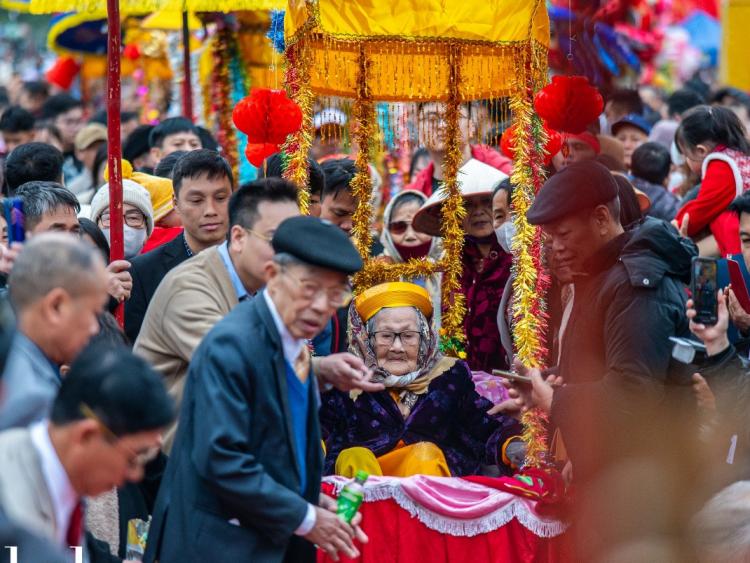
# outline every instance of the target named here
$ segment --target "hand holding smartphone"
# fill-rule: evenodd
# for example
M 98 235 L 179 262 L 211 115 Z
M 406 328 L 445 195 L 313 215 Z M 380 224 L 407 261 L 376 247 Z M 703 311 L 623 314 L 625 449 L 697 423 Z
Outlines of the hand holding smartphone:
M 717 299 L 718 285 L 718 267 L 717 260 L 713 258 L 697 257 L 692 258 L 691 277 L 691 288 L 692 298 L 696 315 L 693 320 L 694 322 L 706 325 L 715 325 L 718 320 L 718 303 Z
M 492 371 L 493 375 L 499 376 L 507 379 L 512 382 L 527 385 L 532 385 L 532 381 L 530 377 L 518 374 L 518 373 L 502 370 L 493 369 Z M 553 387 L 559 387 L 560 385 L 556 383 L 549 384 Z

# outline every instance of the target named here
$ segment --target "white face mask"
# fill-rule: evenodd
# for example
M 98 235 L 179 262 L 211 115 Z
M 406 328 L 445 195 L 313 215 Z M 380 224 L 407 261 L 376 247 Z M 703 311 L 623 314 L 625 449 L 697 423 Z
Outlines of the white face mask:
M 511 244 L 512 240 L 515 235 L 515 226 L 511 218 L 509 219 L 494 231 L 495 232 L 498 242 L 506 253 L 511 253 Z
M 136 229 L 132 228 L 127 225 L 124 225 L 124 258 L 130 260 L 139 254 L 145 244 L 147 233 L 146 229 Z M 111 245 L 109 228 L 103 228 L 102 231 L 106 238 L 108 243 Z

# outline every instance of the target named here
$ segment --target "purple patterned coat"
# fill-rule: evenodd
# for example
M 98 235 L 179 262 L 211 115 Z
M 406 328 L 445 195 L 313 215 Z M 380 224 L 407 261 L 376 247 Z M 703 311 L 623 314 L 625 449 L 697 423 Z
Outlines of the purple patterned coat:
M 435 443 L 443 451 L 453 476 L 478 475 L 481 464 L 499 465 L 502 471 L 508 470 L 502 465 L 500 451 L 505 440 L 520 433 L 521 429 L 517 421 L 504 417 L 493 418 L 486 414 L 493 404 L 477 394 L 467 364 L 459 361 L 449 370 L 431 381 L 427 391 L 419 397 L 408 418 L 404 419 L 389 392 L 363 393 L 353 402 L 348 393 L 335 390 L 323 394 L 320 418 L 327 451 L 323 474 L 333 474 L 337 457 L 342 450 L 357 446 L 369 448 L 377 457 L 389 453 L 402 439 L 407 445 L 423 441 Z

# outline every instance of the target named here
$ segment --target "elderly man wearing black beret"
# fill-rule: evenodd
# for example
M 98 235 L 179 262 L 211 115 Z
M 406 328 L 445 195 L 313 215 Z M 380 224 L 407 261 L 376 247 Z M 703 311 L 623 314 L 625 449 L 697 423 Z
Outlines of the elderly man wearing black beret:
M 688 320 L 685 315 L 686 285 L 690 279 L 691 258 L 698 253 L 693 242 L 681 237 L 671 224 L 649 217 L 625 232 L 621 224 L 617 184 L 609 171 L 596 161 L 573 163 L 545 183 L 527 214 L 529 222 L 541 227 L 548 240 L 558 269 L 574 286 L 572 308 L 560 339 L 561 352 L 556 372 L 566 385 L 554 388 L 543 380 L 538 370 L 529 370 L 534 386 L 511 389 L 512 401 L 495 408 L 499 412 L 536 405 L 551 413 L 552 424 L 560 429 L 578 481 L 590 478 L 605 465 L 628 452 L 635 441 L 653 446 L 649 438 L 632 430 L 663 405 L 666 397 L 672 397 L 683 372 L 671 361 L 672 345 L 670 336 L 689 336 Z
M 368 540 L 358 527 L 344 523 L 336 516 L 334 500 L 319 494 L 323 460 L 318 415 L 318 390 L 311 369 L 307 342 L 323 329 L 336 310 L 351 301 L 348 276 L 362 268 L 362 259 L 344 232 L 332 224 L 313 217 L 299 216 L 282 221 L 273 237 L 274 259 L 265 265 L 267 286 L 256 298 L 239 304 L 207 334 L 193 356 L 187 378 L 177 435 L 155 508 L 144 562 L 179 563 L 190 561 L 232 562 L 250 561 L 302 563 L 315 560 L 315 544 L 335 558 L 337 552 L 357 558 L 352 539 Z

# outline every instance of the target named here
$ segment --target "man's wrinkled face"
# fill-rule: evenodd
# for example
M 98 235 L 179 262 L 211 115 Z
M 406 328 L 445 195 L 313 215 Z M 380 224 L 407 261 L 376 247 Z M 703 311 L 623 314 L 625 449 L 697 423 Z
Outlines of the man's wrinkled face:
M 598 238 L 597 224 L 590 214 L 581 213 L 572 216 L 566 217 L 552 223 L 542 225 L 542 229 L 548 254 L 551 270 L 561 283 L 570 283 L 574 275 L 584 273 L 584 263 L 599 249 L 595 242 Z
M 320 218 L 328 221 L 336 225 L 349 235 L 353 226 L 353 216 L 357 207 L 357 202 L 353 195 L 346 189 L 342 189 L 336 193 L 325 195 L 322 200 L 321 207 Z
M 569 138 L 565 141 L 567 146 L 567 154 L 564 158 L 564 167 L 574 163 L 589 160 L 595 160 L 597 155 L 596 151 L 592 146 L 585 142 L 574 138 Z
M 335 312 L 342 304 L 341 296 L 348 293 L 348 278 L 346 274 L 308 265 L 292 265 L 282 266 L 271 262 L 267 267 L 267 288 L 276 305 L 280 317 L 293 338 L 309 340 L 318 335 L 326 326 Z

